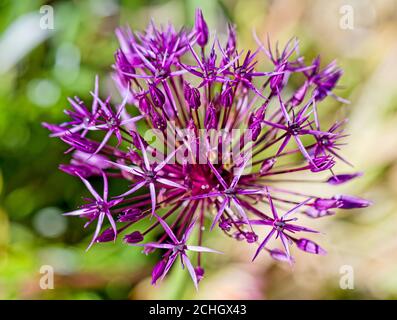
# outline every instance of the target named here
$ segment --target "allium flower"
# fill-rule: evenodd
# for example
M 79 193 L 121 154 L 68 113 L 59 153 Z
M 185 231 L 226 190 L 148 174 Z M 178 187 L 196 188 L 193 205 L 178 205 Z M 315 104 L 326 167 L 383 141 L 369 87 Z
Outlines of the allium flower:
M 178 240 L 174 233 L 163 219 L 156 215 L 157 220 L 159 221 L 168 237 L 173 243 L 157 243 L 135 244 L 132 245 L 138 246 L 142 246 L 146 248 L 153 249 L 163 249 L 167 250 L 167 254 L 164 257 L 165 265 L 161 272 L 157 272 L 156 275 L 157 277 L 162 276 L 162 278 L 166 275 L 177 258 L 180 257 L 183 267 L 186 266 L 197 289 L 198 279 L 195 271 L 193 266 L 186 253 L 188 250 L 196 252 L 205 252 L 220 253 L 220 252 L 206 247 L 198 246 L 187 245 L 186 243 L 189 237 L 192 232 L 197 219 L 196 217 L 187 228 L 182 236 L 181 240 Z
M 281 216 L 279 216 L 273 202 L 273 200 L 269 193 L 266 187 L 267 196 L 270 206 L 272 214 L 272 218 L 269 219 L 253 220 L 250 221 L 251 224 L 260 225 L 271 226 L 272 228 L 268 235 L 265 238 L 258 248 L 254 256 L 253 261 L 263 249 L 269 241 L 274 234 L 276 234 L 276 238 L 280 238 L 281 241 L 284 248 L 287 259 L 290 260 L 290 252 L 289 247 L 290 243 L 299 241 L 292 237 L 289 233 L 302 232 L 307 232 L 318 233 L 317 231 L 304 227 L 296 225 L 291 223 L 291 221 L 296 221 L 298 218 L 287 218 L 294 213 L 300 208 L 310 201 L 310 198 L 298 204 L 288 211 Z M 319 247 L 318 252 L 313 252 L 315 253 L 326 252 Z M 305 247 L 302 247 L 298 245 L 298 247 L 305 251 Z
M 83 206 L 79 209 L 71 212 L 65 213 L 65 215 L 77 215 L 81 217 L 86 218 L 89 220 L 86 224 L 85 227 L 92 223 L 93 221 L 97 220 L 97 224 L 94 236 L 88 248 L 89 249 L 97 239 L 102 227 L 105 217 L 109 220 L 113 233 L 113 237 L 115 241 L 117 234 L 117 229 L 116 224 L 113 217 L 110 209 L 120 203 L 123 199 L 112 200 L 108 201 L 108 181 L 105 173 L 102 170 L 103 182 L 104 180 L 103 193 L 103 197 L 100 196 L 86 179 L 80 176 L 81 179 L 94 198 L 95 199 L 86 199 L 91 202 Z
M 194 28 L 177 31 L 171 26 L 158 29 L 153 22 L 145 31 L 134 33 L 127 29 L 118 29 L 116 33 L 121 47 L 116 51 L 113 78 L 123 98 L 121 105 L 113 104 L 111 97 L 101 100 L 98 77 L 96 78 L 90 107 L 77 97 L 69 100 L 73 110 L 65 112 L 71 119 L 59 125 L 44 124 L 51 132 L 51 136 L 59 138 L 68 145 L 68 151 L 73 151 L 71 162 L 60 166 L 61 170 L 82 180 L 94 198 L 77 210 L 66 214 L 89 219 L 87 224 L 96 223 L 96 228 L 91 244 L 116 240 L 122 233 L 125 244 L 143 247 L 146 254 L 163 251 L 152 273 L 152 284 L 164 277 L 178 258 L 187 269 L 195 285 L 204 277 L 202 253 L 219 251 L 202 246 L 211 232 L 222 232 L 237 240 L 244 240 L 257 248 L 253 259 L 267 252 L 272 259 L 293 263 L 291 244 L 306 252 L 321 255 L 326 251 L 310 239 L 296 237 L 301 233 L 318 234 L 314 230 L 294 222 L 300 217 L 318 218 L 333 215 L 336 209 L 366 208 L 371 202 L 352 196 L 339 194 L 329 198 L 307 194 L 293 187 L 300 181 L 338 185 L 359 177 L 361 173 L 334 173 L 332 169 L 336 161 L 348 162 L 338 154 L 345 135 L 342 130 L 343 120 L 334 124 L 326 131 L 321 127 L 318 111 L 323 100 L 330 96 L 344 102 L 332 92 L 343 72 L 333 62 L 321 70 L 319 57 L 307 65 L 299 53 L 297 40 L 292 40 L 281 50 L 272 51 L 269 40 L 267 48 L 257 39 L 259 47 L 256 51 L 238 52 L 235 28 L 230 25 L 227 41 L 222 45 L 218 39 L 212 39 L 202 13 L 198 9 Z M 108 179 L 125 181 L 125 191 L 118 195 L 108 188 Z M 103 196 L 98 194 L 87 179 L 100 175 L 104 182 Z M 260 70 L 262 53 L 274 66 L 273 70 Z M 295 77 L 303 82 L 291 93 L 289 80 Z M 145 219 L 150 225 L 146 230 L 137 230 L 136 223 Z M 311 178 L 324 170 L 330 173 L 327 180 Z M 267 232 L 264 238 L 256 232 Z

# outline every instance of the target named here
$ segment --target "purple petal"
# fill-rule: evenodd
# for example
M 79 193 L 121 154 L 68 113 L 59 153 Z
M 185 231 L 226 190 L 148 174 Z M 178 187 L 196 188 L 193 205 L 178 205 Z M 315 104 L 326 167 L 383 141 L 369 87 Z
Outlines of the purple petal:
M 99 152 L 106 144 L 110 138 L 114 131 L 114 129 L 110 129 L 106 134 L 101 143 L 95 151 L 94 154 L 100 153 Z
M 284 139 L 281 145 L 278 150 L 276 155 L 280 155 L 285 148 L 289 142 L 291 138 L 290 134 L 289 136 L 288 134 Z
M 174 233 L 168 225 L 161 217 L 156 214 L 154 214 L 157 219 L 162 226 L 164 230 L 170 238 L 175 244 L 179 243 L 178 239 L 177 238 Z
M 168 179 L 162 178 L 156 178 L 157 182 L 173 187 L 182 189 L 186 189 L 186 187 L 180 184 Z
M 127 243 L 130 244 L 132 246 L 140 247 L 144 247 L 145 248 L 145 252 L 147 253 L 146 249 L 168 249 L 166 250 L 174 249 L 175 247 L 175 245 L 167 243 L 159 243 L 155 242 L 143 243 L 135 243 L 131 242 L 133 243 Z M 127 242 L 126 240 L 125 242 Z
M 266 186 L 267 199 L 268 197 L 269 205 L 270 205 L 273 216 L 274 219 L 278 219 L 279 218 L 277 212 L 277 211 L 273 203 L 272 197 L 271 196 L 267 187 Z
M 97 201 L 101 201 L 103 200 L 98 194 L 89 182 L 84 178 L 80 176 L 79 176 L 80 178 L 83 182 L 87 188 Z
M 198 289 L 198 282 L 195 270 L 189 259 L 186 254 L 183 254 L 181 255 L 183 263 L 185 264 L 188 270 L 193 281 L 194 285 L 197 291 Z
M 182 241 L 180 242 L 185 243 L 186 243 L 186 242 L 193 230 L 196 222 L 197 220 L 197 218 L 194 218 L 186 229 L 183 236 L 182 237 Z
M 119 197 L 124 197 L 131 194 L 135 192 L 141 188 L 146 184 L 146 181 L 143 180 L 143 181 L 138 182 L 133 185 L 131 189 L 124 193 L 118 196 Z
M 282 217 L 285 221 L 286 216 L 287 217 L 303 206 L 311 200 L 311 198 L 308 199 L 300 203 L 288 211 L 284 214 L 283 213 Z
M 144 115 L 140 115 L 142 116 L 138 116 L 123 120 L 124 121 L 121 121 L 120 125 L 123 126 L 131 123 L 132 121 L 133 123 L 138 121 L 143 118 L 144 118 Z
M 108 163 L 113 165 L 122 170 L 126 171 L 135 175 L 142 176 L 144 172 L 143 173 L 142 169 L 136 166 L 129 166 L 120 164 L 115 162 L 109 161 L 108 162 Z
M 286 255 L 282 250 L 278 249 L 274 249 L 270 250 L 270 248 L 268 251 L 270 255 L 273 259 L 278 261 L 292 263 L 294 262 L 293 257 L 289 256 Z
M 235 169 L 235 175 L 230 186 L 232 189 L 236 186 L 245 168 L 248 163 L 252 158 L 252 154 L 248 154 L 244 157 L 243 161 L 237 169 L 236 171 Z
M 222 254 L 224 253 L 213 249 L 201 246 L 192 246 L 188 245 L 187 248 L 188 250 L 197 252 L 201 252 L 214 253 Z
M 169 163 L 169 162 L 174 156 L 183 146 L 181 146 L 171 152 L 165 159 L 156 166 L 154 170 L 155 172 L 159 172 L 165 165 Z
M 151 170 L 151 169 L 148 157 L 147 156 L 146 149 L 143 143 L 142 139 L 138 134 L 137 138 L 138 137 L 140 149 L 141 150 L 144 161 L 145 166 L 146 170 Z
M 275 229 L 272 229 L 270 232 L 265 238 L 258 248 L 252 260 L 253 261 L 254 261 L 261 251 L 266 245 L 267 243 L 276 231 Z
M 106 210 L 106 215 L 109 221 L 114 232 L 114 240 L 116 240 L 117 234 L 117 229 L 116 224 L 109 210 Z
M 284 117 L 287 122 L 291 122 L 291 120 L 289 116 L 283 101 L 282 100 L 280 93 L 278 92 L 279 90 L 277 89 L 278 98 L 279 100 L 280 108 Z M 282 79 L 283 75 L 274 77 L 274 78 L 281 77 Z
M 156 195 L 155 187 L 154 183 L 150 183 L 149 186 L 151 199 L 152 211 L 151 209 L 152 215 L 153 215 L 155 211 L 156 207 L 157 198 Z
M 174 263 L 176 259 L 178 256 L 178 254 L 172 254 L 169 258 L 167 262 L 162 276 L 161 279 L 165 279 L 164 278 L 167 274 Z
M 328 210 L 323 210 L 325 209 L 319 210 L 313 207 L 310 207 L 306 209 L 305 210 L 303 213 L 311 218 L 319 218 L 327 216 L 330 216 L 335 214 L 335 212 Z
M 213 165 L 209 160 L 207 162 L 213 173 L 214 173 L 218 180 L 224 188 L 224 189 L 228 189 L 228 187 L 225 181 Z
M 253 225 L 273 225 L 273 220 L 268 220 L 262 219 L 264 220 L 249 220 L 250 224 Z
M 243 219 L 245 223 L 250 224 L 247 216 L 244 210 L 240 204 L 239 200 L 235 197 L 233 197 L 231 198 L 233 203 L 240 215 Z
M 286 223 L 285 229 L 289 231 L 296 232 L 294 231 L 301 232 L 306 232 L 315 233 L 319 233 L 318 231 L 305 227 L 288 223 L 287 225 Z
M 225 198 L 222 203 L 212 223 L 210 230 L 212 231 L 216 224 L 218 220 L 219 220 L 223 213 L 227 204 L 228 204 L 228 200 L 229 199 Z
M 95 232 L 93 237 L 89 245 L 86 250 L 87 251 L 89 250 L 96 241 L 101 229 L 105 215 L 105 213 L 103 212 L 101 212 L 98 218 L 98 220 Z
M 299 149 L 303 155 L 309 162 L 315 166 L 316 166 L 313 161 L 309 154 L 305 148 L 303 144 L 298 136 L 294 136 L 294 138 L 297 144 Z
M 219 192 L 212 192 L 212 193 L 196 195 L 197 196 L 188 197 L 181 199 L 184 200 L 195 200 L 207 198 L 211 197 L 215 197 L 223 195 L 223 193 Z
M 289 259 L 291 257 L 289 247 L 289 240 L 287 236 L 282 232 L 279 232 L 280 238 L 286 253 Z
M 86 209 L 78 209 L 76 210 L 64 213 L 63 214 L 63 215 L 68 216 L 75 216 L 82 215 L 86 213 Z
M 108 180 L 106 175 L 104 171 L 102 171 L 102 175 L 104 183 L 103 190 L 103 199 L 106 203 L 108 196 Z

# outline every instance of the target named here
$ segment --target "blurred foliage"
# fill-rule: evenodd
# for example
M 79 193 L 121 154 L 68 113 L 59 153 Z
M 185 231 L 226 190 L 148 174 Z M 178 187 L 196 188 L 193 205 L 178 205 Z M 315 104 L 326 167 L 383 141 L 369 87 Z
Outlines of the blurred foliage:
M 173 298 L 233 298 L 252 299 L 275 298 L 392 298 L 397 296 L 397 279 L 393 262 L 396 257 L 396 195 L 397 191 L 396 140 L 396 93 L 396 7 L 393 1 L 343 1 L 307 1 L 213 0 L 164 1 L 160 0 L 42 1 L 0 0 L 0 298 L 78 299 Z M 202 8 L 211 28 L 217 29 L 219 38 L 225 37 L 227 20 L 237 24 L 240 48 L 246 49 L 255 45 L 251 35 L 253 28 L 263 40 L 268 32 L 273 40 L 283 43 L 294 35 L 300 39 L 302 53 L 309 61 L 319 53 L 326 63 L 337 57 L 344 71 L 343 88 L 337 92 L 353 101 L 349 107 L 337 108 L 339 104 L 331 99 L 325 103 L 322 116 L 330 122 L 341 116 L 351 115 L 350 128 L 353 134 L 346 152 L 359 169 L 367 172 L 366 177 L 349 190 L 383 203 L 382 208 L 375 206 L 364 212 L 318 222 L 320 228 L 328 233 L 327 246 L 331 248 L 329 256 L 320 261 L 318 257 L 297 256 L 298 263 L 295 271 L 264 259 L 254 265 L 249 263 L 252 249 L 242 243 L 239 249 L 220 235 L 211 236 L 226 252 L 234 252 L 215 264 L 210 259 L 207 270 L 208 277 L 203 283 L 199 293 L 194 293 L 191 284 L 185 285 L 188 276 L 175 267 L 165 284 L 152 288 L 148 276 L 155 260 L 119 243 L 101 244 L 84 253 L 93 230 L 84 230 L 81 220 L 62 217 L 60 213 L 71 210 L 80 204 L 86 192 L 81 183 L 56 169 L 59 164 L 67 161 L 64 145 L 48 137 L 48 132 L 41 126 L 41 122 L 59 122 L 64 119 L 63 110 L 67 105 L 67 97 L 76 95 L 89 102 L 95 74 L 100 75 L 102 92 L 115 92 L 109 75 L 117 42 L 113 32 L 117 26 L 129 24 L 132 28 L 143 29 L 152 17 L 158 23 L 172 22 L 179 26 L 193 24 L 194 10 L 198 5 Z M 339 289 L 339 265 L 352 264 L 357 270 L 357 287 L 353 292 Z M 339 8 L 346 2 L 355 8 L 355 30 L 342 30 L 339 26 Z M 40 267 L 46 264 L 54 266 L 56 273 L 54 290 L 39 290 Z M 46 4 L 53 6 L 55 29 L 47 31 L 39 29 L 40 7 Z M 14 41 L 5 47 L 7 39 Z M 385 136 L 382 145 L 377 141 Z

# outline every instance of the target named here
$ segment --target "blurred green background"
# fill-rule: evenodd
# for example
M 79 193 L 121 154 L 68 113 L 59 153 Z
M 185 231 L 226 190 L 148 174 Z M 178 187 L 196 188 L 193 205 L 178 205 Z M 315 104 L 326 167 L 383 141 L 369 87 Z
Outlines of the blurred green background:
M 397 58 L 397 2 L 393 0 L 320 1 L 208 0 L 172 1 L 115 0 L 77 1 L 0 0 L 0 299 L 156 299 L 195 298 L 220 299 L 397 298 Z M 157 287 L 151 287 L 149 278 L 154 259 L 120 243 L 97 245 L 86 254 L 85 250 L 92 233 L 82 229 L 83 222 L 78 219 L 62 217 L 61 213 L 73 209 L 80 204 L 85 191 L 81 183 L 56 169 L 59 163 L 67 162 L 68 156 L 63 154 L 65 146 L 57 140 L 48 138 L 48 132 L 39 125 L 42 121 L 59 122 L 65 119 L 62 111 L 67 105 L 66 97 L 76 95 L 88 101 L 95 75 L 100 74 L 102 92 L 114 92 L 109 73 L 117 43 L 113 30 L 120 25 L 129 25 L 134 29 L 143 29 L 152 17 L 157 24 L 171 22 L 178 26 L 193 25 L 195 7 L 201 7 L 211 29 L 221 38 L 225 36 L 227 21 L 237 24 L 240 50 L 255 47 L 252 35 L 253 28 L 262 40 L 268 33 L 273 41 L 278 40 L 283 43 L 293 36 L 300 38 L 301 54 L 310 59 L 320 53 L 325 63 L 336 58 L 345 72 L 341 82 L 344 88 L 336 93 L 352 101 L 350 105 L 341 107 L 334 101 L 325 102 L 329 121 L 346 116 L 350 118 L 347 129 L 351 135 L 342 153 L 361 171 L 365 171 L 364 177 L 346 186 L 341 187 L 336 191 L 355 194 L 373 200 L 375 205 L 364 210 L 340 213 L 336 216 L 309 222 L 324 233 L 319 242 L 330 252 L 324 258 L 295 252 L 297 263 L 292 269 L 287 265 L 273 262 L 265 255 L 254 264 L 250 263 L 254 248 L 218 234 L 212 234 L 207 242 L 216 242 L 216 248 L 228 253 L 223 257 L 208 261 L 205 277 L 197 294 L 186 273 L 175 267 L 169 278 Z M 51 290 L 41 290 L 39 286 L 40 269 L 45 264 L 55 268 L 55 287 Z M 54 10 L 54 30 L 43 30 L 39 28 L 40 6 L 50 4 Z M 353 266 L 354 274 L 354 290 L 340 289 L 341 268 L 345 265 Z M 347 7 L 353 9 L 353 29 L 341 28 L 341 18 Z M 322 186 L 323 195 L 337 192 Z M 349 169 L 341 165 L 340 171 Z

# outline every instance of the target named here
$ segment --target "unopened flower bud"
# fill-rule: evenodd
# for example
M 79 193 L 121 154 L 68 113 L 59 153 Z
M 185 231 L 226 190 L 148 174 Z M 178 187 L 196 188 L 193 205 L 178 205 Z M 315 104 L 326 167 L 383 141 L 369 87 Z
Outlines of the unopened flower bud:
M 143 241 L 144 238 L 140 231 L 135 231 L 131 233 L 124 236 L 124 242 L 131 244 L 138 243 L 142 241 Z
M 193 109 L 197 109 L 199 108 L 201 104 L 200 97 L 200 93 L 198 89 L 190 86 L 189 84 L 185 83 L 184 86 L 184 96 L 187 103 L 189 107 Z
M 303 238 L 296 240 L 295 245 L 296 243 L 297 247 L 303 251 L 314 254 L 323 255 L 327 254 L 326 253 L 326 251 L 314 242 L 310 240 Z
M 152 285 L 156 284 L 157 280 L 163 275 L 165 268 L 166 264 L 166 260 L 162 259 L 156 264 L 152 271 L 152 279 L 151 283 Z
M 229 84 L 221 94 L 221 99 L 220 97 L 221 103 L 224 107 L 231 107 L 233 103 L 233 89 Z
M 208 27 L 205 20 L 204 19 L 202 12 L 200 9 L 196 9 L 195 27 L 195 31 L 197 35 L 197 42 L 199 46 L 203 47 L 207 44 L 209 35 Z
M 149 86 L 149 92 L 152 99 L 153 103 L 157 108 L 161 108 L 165 103 L 165 97 L 162 91 L 156 86 L 152 84 L 152 85 Z

